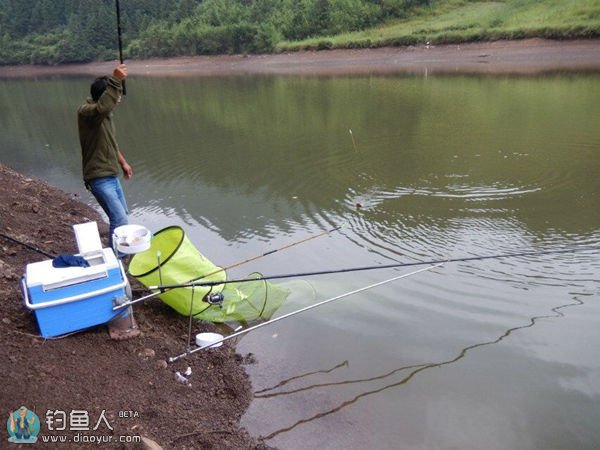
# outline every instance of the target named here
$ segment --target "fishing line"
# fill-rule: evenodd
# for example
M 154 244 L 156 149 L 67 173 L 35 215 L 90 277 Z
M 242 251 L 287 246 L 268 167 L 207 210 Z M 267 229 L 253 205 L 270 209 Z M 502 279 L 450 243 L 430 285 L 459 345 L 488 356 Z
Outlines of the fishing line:
M 358 152 L 356 145 L 356 144 L 353 133 L 351 129 L 349 129 L 349 133 L 351 137 L 354 150 L 356 151 L 354 152 Z
M 445 259 L 404 263 L 397 263 L 381 265 L 356 267 L 329 270 L 273 275 L 250 279 L 235 279 L 231 280 L 196 282 L 195 285 L 202 286 L 215 286 L 224 284 L 245 282 L 261 280 L 272 280 L 299 277 L 314 276 L 330 274 L 349 273 L 353 272 L 397 268 L 412 267 L 416 266 L 475 261 L 507 258 L 527 256 L 537 256 L 577 252 L 584 251 L 598 251 L 600 248 L 596 247 L 584 247 L 578 248 L 550 250 L 534 252 L 524 252 L 500 254 L 483 256 L 475 256 Z M 189 283 L 159 286 L 151 286 L 147 289 L 154 290 L 163 290 L 181 287 L 188 287 Z
M 234 338 L 293 316 L 324 305 L 361 292 L 404 278 L 442 266 L 443 262 L 410 272 L 351 291 L 339 295 L 300 309 L 283 315 L 265 322 L 256 325 L 225 337 L 216 341 L 186 352 L 168 359 L 169 364 L 183 357 L 216 345 L 223 342 Z

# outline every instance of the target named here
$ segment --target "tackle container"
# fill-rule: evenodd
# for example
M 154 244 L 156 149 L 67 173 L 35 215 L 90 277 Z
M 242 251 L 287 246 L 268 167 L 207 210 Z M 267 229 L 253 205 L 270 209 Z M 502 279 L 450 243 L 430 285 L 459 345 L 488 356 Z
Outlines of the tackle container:
M 101 248 L 96 222 L 91 222 L 86 224 L 74 225 L 79 251 L 78 256 L 82 256 L 89 262 L 89 267 L 71 267 L 55 268 L 50 260 L 28 264 L 21 282 L 26 307 L 34 312 L 42 337 L 54 337 L 109 322 L 120 312 L 113 310 L 113 302 L 117 300 L 121 301 L 127 297 L 126 288 L 128 281 L 121 262 L 110 248 Z

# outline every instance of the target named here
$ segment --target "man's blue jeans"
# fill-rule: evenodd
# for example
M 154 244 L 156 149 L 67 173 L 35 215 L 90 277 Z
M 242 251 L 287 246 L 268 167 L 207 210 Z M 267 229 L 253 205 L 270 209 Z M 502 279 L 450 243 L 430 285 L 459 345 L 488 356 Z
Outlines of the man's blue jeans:
M 114 229 L 120 226 L 128 224 L 128 213 L 129 213 L 119 179 L 116 175 L 109 177 L 105 177 L 89 180 L 88 183 L 90 190 L 100 205 L 109 218 L 109 238 L 110 246 L 112 249 L 113 245 L 112 240 Z

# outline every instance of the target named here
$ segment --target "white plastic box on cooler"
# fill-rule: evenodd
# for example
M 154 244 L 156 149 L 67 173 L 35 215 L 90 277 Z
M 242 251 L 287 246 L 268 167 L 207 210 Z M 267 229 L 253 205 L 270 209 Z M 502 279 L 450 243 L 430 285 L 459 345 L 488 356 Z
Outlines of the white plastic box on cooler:
M 22 286 L 26 306 L 34 312 L 42 337 L 54 337 L 105 323 L 113 319 L 120 311 L 113 311 L 113 300 L 122 299 L 126 296 L 127 279 L 122 265 L 110 248 L 102 248 L 96 222 L 90 222 L 85 224 L 74 225 L 79 254 L 88 261 L 90 267 L 53 267 L 52 260 L 49 260 L 28 264 L 22 282 Z

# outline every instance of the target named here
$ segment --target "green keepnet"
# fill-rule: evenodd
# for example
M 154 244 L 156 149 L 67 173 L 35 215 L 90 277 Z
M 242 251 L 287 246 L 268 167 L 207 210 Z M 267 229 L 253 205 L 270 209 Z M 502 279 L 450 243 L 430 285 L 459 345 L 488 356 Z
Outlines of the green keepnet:
M 186 316 L 192 315 L 196 318 L 212 322 L 247 322 L 259 319 L 267 321 L 284 302 L 289 294 L 289 290 L 263 280 L 261 280 L 209 287 L 201 286 L 173 288 L 160 294 L 159 298 L 179 313 Z M 171 226 L 157 232 L 152 237 L 150 250 L 136 254 L 131 259 L 128 270 L 130 274 L 147 287 L 152 286 L 184 284 L 194 280 L 201 281 L 226 281 L 226 272 L 202 255 L 187 238 L 183 229 L 178 226 Z M 203 300 L 208 293 L 223 293 L 223 306 L 211 305 Z M 256 273 L 246 277 L 251 279 L 261 275 Z
M 213 274 L 201 279 L 204 281 L 222 281 L 226 279 L 226 273 L 201 254 L 188 239 L 181 227 L 177 226 L 171 226 L 159 231 L 152 237 L 150 250 L 134 255 L 130 262 L 128 270 L 131 275 L 136 278 L 145 286 L 172 285 L 185 283 L 208 274 Z M 209 292 L 221 292 L 224 286 L 207 287 L 196 286 L 193 288 L 189 287 L 172 289 L 161 294 L 159 298 L 179 313 L 187 316 L 196 314 L 205 309 L 207 304 L 201 300 Z M 190 312 L 191 301 L 193 292 L 193 306 Z

